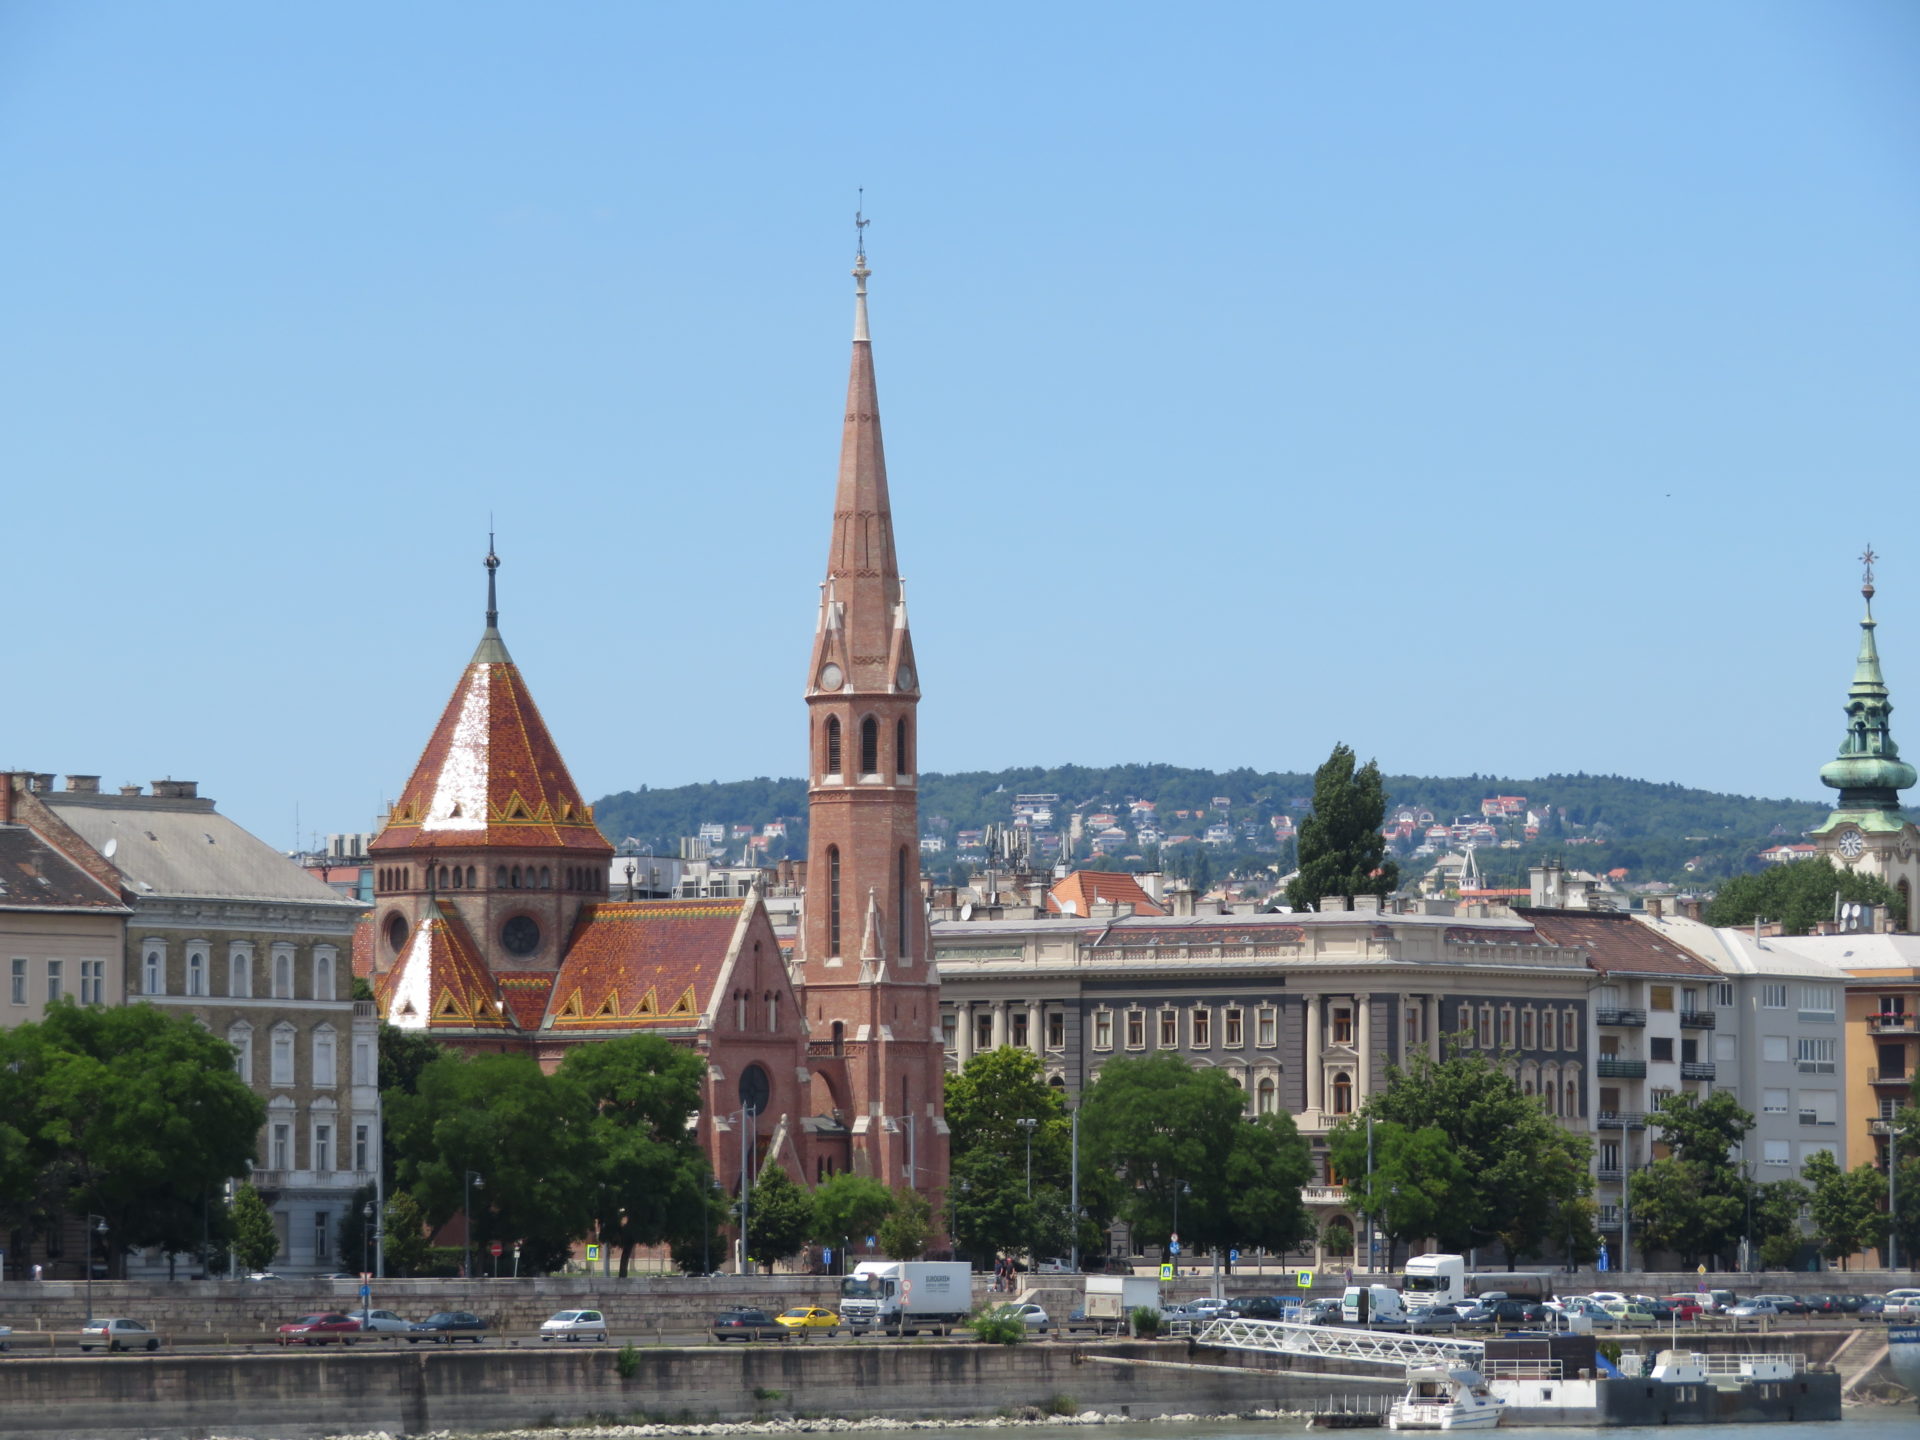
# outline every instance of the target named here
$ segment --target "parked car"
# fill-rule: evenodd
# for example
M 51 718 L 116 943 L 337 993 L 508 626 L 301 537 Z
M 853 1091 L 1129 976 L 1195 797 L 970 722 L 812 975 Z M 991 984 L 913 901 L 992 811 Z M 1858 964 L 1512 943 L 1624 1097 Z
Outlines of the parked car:
M 778 1324 L 789 1330 L 806 1336 L 818 1332 L 831 1336 L 837 1333 L 840 1324 L 838 1315 L 831 1310 L 816 1306 L 803 1306 L 790 1309 L 775 1317 Z
M 1774 1304 L 1765 1296 L 1756 1296 L 1737 1302 L 1727 1309 L 1726 1314 L 1732 1320 L 1777 1317 L 1780 1312 Z
M 570 1309 L 557 1312 L 541 1324 L 540 1339 L 544 1342 L 559 1338 L 571 1341 L 585 1337 L 604 1343 L 608 1338 L 608 1329 L 603 1313 L 596 1309 Z
M 1857 1319 L 1864 1323 L 1884 1321 L 1885 1297 L 1880 1295 L 1869 1295 L 1862 1298 L 1854 1313 Z
M 361 1329 L 358 1320 L 341 1312 L 315 1312 L 279 1326 L 277 1333 L 281 1344 L 323 1344 L 337 1340 L 349 1346 Z
M 1228 1310 L 1223 1313 L 1234 1318 L 1274 1321 L 1284 1320 L 1285 1314 L 1284 1305 L 1275 1297 L 1267 1296 L 1247 1296 L 1233 1300 Z
M 1064 1274 L 1073 1273 L 1073 1267 L 1067 1259 L 1057 1258 L 1044 1258 L 1037 1261 L 1035 1268 L 1038 1273 L 1047 1274 Z
M 1497 1327 L 1534 1327 L 1547 1322 L 1550 1313 L 1542 1302 L 1511 1299 L 1501 1299 L 1494 1302 L 1491 1307 L 1493 1322 Z
M 1777 1313 L 1784 1314 L 1801 1315 L 1809 1313 L 1810 1308 L 1806 1301 L 1798 1296 L 1782 1293 L 1767 1293 L 1754 1296 L 1753 1300 L 1770 1302 Z
M 1716 1314 L 1725 1314 L 1738 1300 L 1737 1293 L 1729 1289 L 1712 1288 L 1705 1292 L 1706 1298 L 1704 1302 L 1709 1313 Z
M 1850 1293 L 1840 1293 L 1833 1296 L 1835 1312 L 1847 1314 L 1856 1314 L 1866 1297 Z
M 1673 1317 L 1683 1322 L 1695 1320 L 1707 1311 L 1703 1302 L 1706 1297 L 1696 1294 L 1677 1294 L 1666 1297 L 1665 1303 L 1672 1308 Z
M 0 1352 L 7 1352 L 10 1348 L 10 1339 L 12 1332 L 10 1327 L 0 1326 Z
M 1231 1302 L 1223 1298 L 1202 1297 L 1189 1302 L 1192 1308 L 1211 1317 L 1225 1314 L 1230 1308 Z
M 1912 1323 L 1920 1318 L 1920 1289 L 1909 1288 L 1890 1291 L 1883 1297 L 1879 1317 L 1889 1323 Z
M 749 1342 L 762 1339 L 783 1340 L 789 1339 L 792 1333 L 763 1310 L 744 1307 L 735 1307 L 717 1313 L 710 1328 L 713 1338 L 720 1341 L 739 1339 Z
M 389 1309 L 369 1309 L 356 1312 L 349 1312 L 358 1323 L 362 1332 L 371 1333 L 406 1333 L 412 1329 L 412 1323 Z
M 1328 1297 L 1320 1297 L 1306 1302 L 1301 1311 L 1300 1323 L 1319 1325 L 1339 1324 L 1341 1317 L 1341 1303 L 1338 1298 Z
M 1596 1328 L 1617 1328 L 1622 1322 L 1622 1317 L 1608 1310 L 1605 1305 L 1589 1297 L 1574 1297 L 1561 1305 L 1560 1314 L 1563 1321 L 1570 1326 L 1576 1319 Z
M 1028 1331 L 1043 1330 L 1050 1327 L 1051 1321 L 1045 1309 L 1037 1303 L 1025 1302 L 1021 1303 L 1006 1303 L 995 1307 L 995 1313 L 1001 1316 L 1019 1319 Z
M 1459 1328 L 1460 1322 L 1456 1307 L 1449 1302 L 1434 1305 L 1414 1307 L 1407 1312 L 1404 1323 L 1410 1333 L 1452 1333 Z
M 463 1339 L 481 1343 L 481 1332 L 488 1328 L 485 1320 L 472 1312 L 456 1311 L 441 1311 L 430 1315 L 425 1319 L 412 1325 L 406 1336 L 409 1343 L 427 1342 L 451 1344 Z
M 140 1321 L 123 1317 L 97 1318 L 83 1325 L 80 1332 L 82 1336 L 79 1348 L 83 1351 L 89 1351 L 102 1344 L 110 1353 L 121 1350 L 142 1349 L 148 1351 L 158 1351 L 161 1343 L 160 1336 Z

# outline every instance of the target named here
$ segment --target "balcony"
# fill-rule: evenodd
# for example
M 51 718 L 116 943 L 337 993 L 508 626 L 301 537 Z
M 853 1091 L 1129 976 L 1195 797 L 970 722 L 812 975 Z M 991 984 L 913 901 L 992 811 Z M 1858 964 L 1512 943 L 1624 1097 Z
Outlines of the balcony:
M 1881 1012 L 1868 1015 L 1866 1019 L 1868 1033 L 1878 1035 L 1920 1035 L 1920 1014 L 1901 1012 Z
M 1705 1029 L 1710 1030 L 1716 1028 L 1716 1016 L 1713 1011 L 1682 1011 L 1679 1016 L 1679 1024 L 1682 1029 Z
M 1603 1111 L 1598 1114 L 1595 1124 L 1597 1129 L 1641 1130 L 1645 1128 L 1645 1115 L 1641 1112 L 1617 1112 Z
M 1602 1210 L 1595 1222 L 1595 1228 L 1602 1231 L 1619 1231 L 1622 1227 L 1622 1216 L 1616 1211 Z
M 1603 1026 L 1645 1027 L 1646 1023 L 1646 1011 L 1639 1009 L 1597 1008 L 1594 1012 L 1596 1024 Z
M 1646 1078 L 1646 1065 L 1645 1061 L 1615 1056 L 1603 1056 L 1597 1058 L 1597 1074 L 1604 1078 Z
M 1623 1177 L 1623 1171 L 1619 1166 L 1609 1167 L 1602 1166 L 1596 1172 L 1597 1180 L 1604 1183 L 1619 1183 Z
M 1714 1079 L 1716 1071 L 1714 1062 L 1706 1061 L 1682 1061 L 1680 1065 L 1681 1075 L 1684 1080 L 1710 1081 Z
M 1869 1121 L 1868 1130 L 1871 1135 L 1878 1136 L 1890 1136 L 1894 1134 L 1894 1122 L 1889 1119 L 1880 1118 Z M 1906 1131 L 1899 1132 L 1904 1136 Z
M 1300 1193 L 1303 1204 L 1338 1206 L 1348 1204 L 1348 1191 L 1342 1186 L 1307 1185 L 1303 1187 Z
M 1871 1085 L 1901 1088 L 1910 1087 L 1914 1072 L 1903 1070 L 1897 1072 L 1883 1071 L 1877 1068 L 1868 1068 L 1867 1079 Z

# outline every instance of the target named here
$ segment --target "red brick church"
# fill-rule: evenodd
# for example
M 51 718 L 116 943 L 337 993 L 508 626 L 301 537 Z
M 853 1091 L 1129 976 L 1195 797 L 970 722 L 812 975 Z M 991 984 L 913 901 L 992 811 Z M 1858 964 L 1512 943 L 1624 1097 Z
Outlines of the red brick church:
M 802 927 L 788 962 L 758 893 L 739 899 L 613 901 L 607 892 L 613 848 L 600 832 L 498 631 L 494 555 L 489 551 L 486 630 L 372 850 L 376 905 L 357 946 L 356 969 L 371 980 L 385 1019 L 465 1049 L 526 1051 L 551 1070 L 571 1047 L 614 1036 L 650 1032 L 697 1050 L 708 1062 L 701 1131 L 718 1178 L 736 1189 L 748 1151 L 757 1170 L 777 1162 L 806 1185 L 838 1170 L 869 1174 L 940 1201 L 948 1164 L 938 994 L 919 874 L 915 721 L 920 692 L 895 552 L 867 314 L 865 255 L 856 262 L 856 321 L 832 537 L 807 688 L 810 838 Z

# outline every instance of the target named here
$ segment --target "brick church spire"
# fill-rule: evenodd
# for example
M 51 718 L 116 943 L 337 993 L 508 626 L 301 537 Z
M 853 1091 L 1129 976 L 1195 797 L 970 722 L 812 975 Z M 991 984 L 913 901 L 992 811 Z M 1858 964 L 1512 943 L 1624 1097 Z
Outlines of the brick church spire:
M 845 1063 L 822 1070 L 849 1129 L 845 1165 L 896 1186 L 909 1183 L 926 1192 L 945 1184 L 946 1143 L 941 1104 L 945 1056 L 938 1032 L 938 991 L 919 873 L 917 707 L 921 695 L 895 546 L 868 317 L 866 256 L 862 245 L 855 264 L 855 324 L 831 537 L 805 694 L 809 712 L 809 854 L 799 961 L 812 1036 L 832 1040 Z

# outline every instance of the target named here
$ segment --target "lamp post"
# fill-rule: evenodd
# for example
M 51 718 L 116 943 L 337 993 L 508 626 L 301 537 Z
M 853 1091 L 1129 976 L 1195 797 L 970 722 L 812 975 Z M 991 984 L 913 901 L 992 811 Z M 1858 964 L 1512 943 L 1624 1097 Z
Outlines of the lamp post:
M 86 1227 L 85 1265 L 86 1273 L 86 1322 L 90 1327 L 94 1318 L 92 1294 L 95 1242 L 93 1236 L 108 1234 L 108 1226 L 104 1217 L 90 1213 L 85 1216 Z
M 463 1191 L 463 1226 L 464 1240 L 463 1273 L 466 1278 L 472 1278 L 471 1190 L 476 1187 L 484 1188 L 484 1178 L 477 1172 L 469 1169 L 464 1172 Z
M 711 1229 L 711 1203 L 714 1193 L 722 1189 L 721 1184 L 717 1177 L 711 1180 L 709 1186 L 703 1190 L 703 1279 L 711 1277 L 710 1251 Z
M 1895 1127 L 1889 1121 L 1888 1132 L 1889 1228 L 1887 1254 L 1889 1271 L 1897 1270 L 1897 1226 L 1898 1222 L 1897 1199 L 1897 1141 L 1907 1133 L 1905 1129 Z
M 374 1222 L 375 1208 L 372 1202 L 368 1200 L 363 1207 L 363 1273 L 370 1272 L 372 1247 L 374 1235 Z
M 1178 1244 L 1178 1214 L 1181 1195 L 1191 1193 L 1190 1184 L 1182 1179 L 1174 1186 L 1172 1194 L 1172 1222 L 1170 1239 L 1172 1244 Z M 1177 1274 L 1177 1252 L 1176 1253 L 1176 1272 Z

